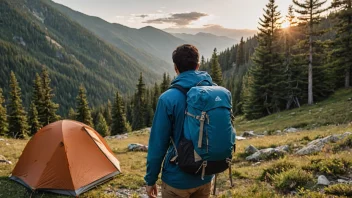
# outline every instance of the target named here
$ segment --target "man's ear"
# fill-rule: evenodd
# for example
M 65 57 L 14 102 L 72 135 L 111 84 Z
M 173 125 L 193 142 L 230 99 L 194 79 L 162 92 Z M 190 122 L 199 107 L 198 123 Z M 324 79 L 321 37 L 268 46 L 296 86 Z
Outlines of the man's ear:
M 196 71 L 198 71 L 200 67 L 200 64 L 198 62 L 196 69 Z
M 180 72 L 179 71 L 175 63 L 174 65 L 174 69 L 177 75 L 179 75 Z

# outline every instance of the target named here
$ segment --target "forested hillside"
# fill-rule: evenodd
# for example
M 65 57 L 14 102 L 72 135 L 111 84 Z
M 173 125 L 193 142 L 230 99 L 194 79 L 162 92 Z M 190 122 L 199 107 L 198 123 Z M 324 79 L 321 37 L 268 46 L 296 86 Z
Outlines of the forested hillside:
M 140 65 L 132 58 L 127 55 L 123 52 L 107 44 L 85 29 L 42 1 L 34 0 L 0 0 L 0 84 L 4 91 L 5 98 L 8 96 L 9 78 L 10 70 L 15 73 L 21 86 L 25 107 L 29 108 L 29 100 L 31 96 L 31 89 L 35 75 L 46 68 L 49 72 L 56 97 L 53 99 L 60 104 L 59 112 L 63 114 L 67 113 L 69 107 L 74 107 L 79 85 L 83 83 L 88 92 L 88 98 L 93 106 L 106 102 L 108 98 L 112 98 L 116 90 L 118 90 L 123 93 L 133 90 L 137 77 L 136 73 L 143 72 L 146 77 L 147 82 L 156 77 L 155 73 L 148 70 Z

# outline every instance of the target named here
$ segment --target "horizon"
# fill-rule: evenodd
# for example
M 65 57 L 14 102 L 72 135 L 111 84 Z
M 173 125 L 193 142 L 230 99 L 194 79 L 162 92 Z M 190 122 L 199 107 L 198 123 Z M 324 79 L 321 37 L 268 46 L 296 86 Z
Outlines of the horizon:
M 245 2 L 238 0 L 224 0 L 223 6 L 214 7 L 218 2 L 213 0 L 205 2 L 199 0 L 195 0 L 186 4 L 186 0 L 167 2 L 160 0 L 154 0 L 139 2 L 135 0 L 103 0 L 99 1 L 95 0 L 52 0 L 55 2 L 87 15 L 98 17 L 110 23 L 116 23 L 133 28 L 141 28 L 151 26 L 160 29 L 176 28 L 180 29 L 184 28 L 191 29 L 204 28 L 214 26 L 230 29 L 247 30 L 257 30 L 259 18 L 264 14 L 263 9 L 269 1 L 263 1 L 249 0 Z M 284 0 L 275 0 L 281 13 L 282 19 L 286 16 L 288 8 L 292 1 Z M 124 4 L 124 6 L 119 5 Z

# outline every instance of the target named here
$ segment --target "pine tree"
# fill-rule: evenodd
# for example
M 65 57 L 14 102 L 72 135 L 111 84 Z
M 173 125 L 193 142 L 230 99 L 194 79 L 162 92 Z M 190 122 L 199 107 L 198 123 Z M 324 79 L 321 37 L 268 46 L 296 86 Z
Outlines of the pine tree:
M 206 66 L 206 64 L 204 56 L 202 56 L 201 59 L 200 67 L 199 70 L 203 71 L 207 71 L 208 69 Z
M 212 72 L 211 74 L 213 81 L 214 82 L 220 86 L 222 85 L 222 73 L 220 65 L 218 61 L 218 57 L 216 48 L 215 48 L 212 55 L 211 62 L 211 72 Z
M 145 92 L 146 90 L 145 85 L 143 81 L 143 77 L 141 72 L 140 75 L 137 86 L 137 91 L 135 95 L 134 107 L 133 111 L 132 120 L 132 126 L 133 130 L 138 130 L 143 128 L 147 126 L 146 125 L 144 117 L 146 109 L 145 96 Z M 166 81 L 167 83 L 167 79 L 166 77 Z
M 351 76 L 352 62 L 352 0 L 334 0 L 331 6 L 339 10 L 335 15 L 338 20 L 335 26 L 337 30 L 337 35 L 333 42 L 333 50 L 334 64 L 338 66 L 338 72 L 341 73 L 344 78 L 344 87 L 346 88 L 350 87 L 351 83 L 350 81 Z
M 104 115 L 106 122 L 108 126 L 111 126 L 112 122 L 112 111 L 111 113 L 112 109 L 112 105 L 110 100 L 108 100 L 104 113 Z
M 39 114 L 41 123 L 44 126 L 56 121 L 60 118 L 59 117 L 56 113 L 56 112 L 59 107 L 60 106 L 52 101 L 54 94 L 52 94 L 52 89 L 50 86 L 51 79 L 50 81 L 48 70 L 44 69 L 42 73 L 42 88 L 43 98 L 42 96 L 43 101 L 41 103 L 40 110 Z
M 109 134 L 109 129 L 106 121 L 104 117 L 101 113 L 98 113 L 97 119 L 95 125 L 96 127 L 95 128 L 98 133 L 103 137 L 108 136 Z
M 238 71 L 239 67 L 245 64 L 245 57 L 244 46 L 244 42 L 243 37 L 242 37 L 239 45 L 237 49 L 236 62 L 236 71 Z
M 7 114 L 6 107 L 4 106 L 5 104 L 5 100 L 3 96 L 3 92 L 1 88 L 0 89 L 0 136 L 3 136 L 8 134 L 8 129 L 9 125 L 8 127 Z
M 8 107 L 9 107 L 9 115 L 8 119 L 9 125 L 9 135 L 15 138 L 24 138 L 26 137 L 28 133 L 28 129 L 27 116 L 25 111 L 22 105 L 21 92 L 21 90 L 18 84 L 15 74 L 11 71 L 10 84 L 10 99 Z
M 165 72 L 163 75 L 163 79 L 161 84 L 160 87 L 160 93 L 163 93 L 169 88 L 170 84 L 169 85 L 167 75 Z
M 38 113 L 44 111 L 44 105 L 43 103 L 44 99 L 43 95 L 44 96 L 42 85 L 42 80 L 39 74 L 37 72 L 35 78 L 33 86 L 32 100 L 34 103 L 37 109 Z
M 158 103 L 158 99 L 160 95 L 160 92 L 159 87 L 157 83 L 155 83 L 153 91 L 152 106 L 152 107 L 155 112 L 157 104 Z
M 313 63 L 314 65 L 313 59 L 313 55 L 314 51 L 313 47 L 314 43 L 313 37 L 320 33 L 319 32 L 314 30 L 314 26 L 320 22 L 320 14 L 321 14 L 326 11 L 326 9 L 322 9 L 322 6 L 328 1 L 326 0 L 304 0 L 301 4 L 300 0 L 293 0 L 293 3 L 300 9 L 296 9 L 297 14 L 298 13 L 302 15 L 298 18 L 307 24 L 307 30 L 306 34 L 308 38 L 309 51 L 309 55 L 308 76 L 308 105 L 312 105 L 314 101 L 313 96 Z
M 88 102 L 85 89 L 82 84 L 79 89 L 79 93 L 76 100 L 76 120 L 83 123 L 93 127 L 93 121 L 90 108 Z
M 76 118 L 76 114 L 75 110 L 71 107 L 69 110 L 68 115 L 68 119 L 73 120 L 77 119 Z
M 259 41 L 259 45 L 256 49 L 253 59 L 254 64 L 249 73 L 249 75 L 246 81 L 247 85 L 245 86 L 247 90 L 244 94 L 246 103 L 243 105 L 245 116 L 250 119 L 256 119 L 280 110 L 280 98 L 282 89 L 281 84 L 282 80 L 282 64 L 279 52 L 280 52 L 278 38 L 280 27 L 280 12 L 277 11 L 277 5 L 275 4 L 275 0 L 269 0 L 269 2 L 266 6 L 265 13 L 260 20 L 260 24 L 258 37 Z
M 42 126 L 40 122 L 39 121 L 38 112 L 36 107 L 33 101 L 30 106 L 29 117 L 29 130 L 31 135 L 33 135 L 38 131 L 40 130 Z
M 152 123 L 154 115 L 154 111 L 152 105 L 152 99 L 149 89 L 147 89 L 145 96 L 146 100 L 145 101 L 146 106 L 145 113 L 145 120 L 144 122 L 148 128 L 149 127 L 153 124 Z
M 127 130 L 126 126 L 127 126 L 126 122 L 126 118 L 124 110 L 123 102 L 121 97 L 120 97 L 118 92 L 116 92 L 116 95 L 115 100 L 113 106 L 112 116 L 111 135 L 114 135 L 121 134 L 125 132 L 127 132 Z

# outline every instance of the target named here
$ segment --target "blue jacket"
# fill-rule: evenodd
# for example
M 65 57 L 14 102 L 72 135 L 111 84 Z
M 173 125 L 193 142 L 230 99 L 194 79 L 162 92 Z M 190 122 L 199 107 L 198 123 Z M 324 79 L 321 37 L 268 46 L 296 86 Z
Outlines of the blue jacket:
M 170 137 L 172 137 L 177 146 L 183 135 L 183 126 L 186 104 L 186 96 L 180 91 L 176 89 L 169 89 L 160 96 L 154 118 L 149 141 L 147 161 L 147 169 L 145 179 L 148 186 L 155 185 L 164 159 L 164 163 L 162 169 L 162 181 L 172 187 L 179 189 L 186 189 L 195 188 L 210 182 L 214 176 L 205 176 L 203 181 L 200 176 L 192 175 L 182 172 L 178 166 L 169 162 L 171 158 L 175 156 L 175 152 L 174 148 L 170 143 Z M 186 71 L 177 76 L 177 78 L 171 83 L 172 85 L 176 84 L 181 86 L 184 88 L 190 88 L 196 86 L 200 81 L 205 80 L 212 82 L 212 80 L 209 74 L 205 72 L 195 71 Z M 175 124 L 173 129 L 172 118 Z

